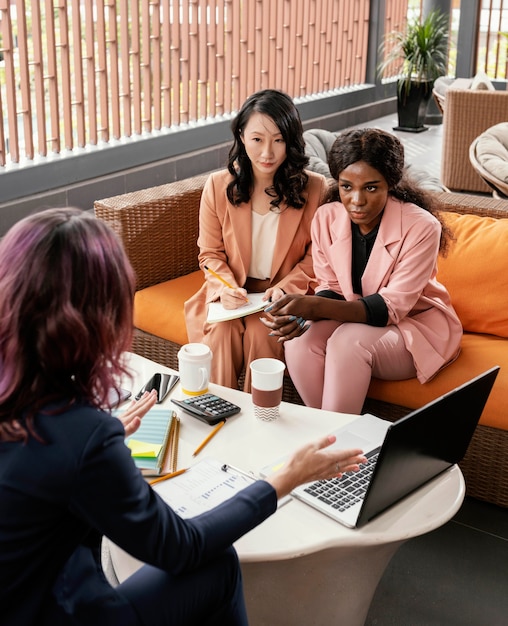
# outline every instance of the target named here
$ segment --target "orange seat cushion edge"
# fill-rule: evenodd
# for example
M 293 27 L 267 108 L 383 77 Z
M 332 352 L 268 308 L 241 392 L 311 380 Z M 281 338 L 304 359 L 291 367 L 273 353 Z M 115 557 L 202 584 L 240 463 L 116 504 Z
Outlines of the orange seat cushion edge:
M 414 409 L 422 406 L 496 365 L 501 368 L 480 420 L 480 424 L 508 431 L 508 422 L 506 414 L 506 399 L 508 395 L 508 348 L 506 339 L 490 335 L 473 333 L 464 333 L 461 346 L 461 352 L 455 362 L 442 370 L 431 380 L 422 385 L 416 378 L 400 381 L 385 381 L 373 378 L 368 391 L 368 397 L 374 399 Z
M 199 290 L 204 281 L 203 271 L 198 270 L 189 274 L 145 288 L 136 292 L 134 304 L 134 325 L 141 330 L 180 345 L 188 342 L 184 313 L 184 302 Z

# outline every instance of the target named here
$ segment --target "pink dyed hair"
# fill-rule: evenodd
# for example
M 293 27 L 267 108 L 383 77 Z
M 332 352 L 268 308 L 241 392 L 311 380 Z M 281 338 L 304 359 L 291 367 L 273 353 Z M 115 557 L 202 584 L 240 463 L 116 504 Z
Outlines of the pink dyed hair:
M 118 376 L 125 372 L 122 363 L 122 353 L 130 347 L 132 336 L 132 313 L 135 282 L 134 272 L 116 235 L 106 224 L 89 213 L 73 208 L 45 210 L 21 220 L 11 228 L 0 243 L 0 439 L 26 439 L 29 433 L 35 434 L 32 420 L 38 410 L 54 401 L 65 406 L 84 400 L 97 407 L 107 405 L 107 393 L 113 387 L 118 388 Z

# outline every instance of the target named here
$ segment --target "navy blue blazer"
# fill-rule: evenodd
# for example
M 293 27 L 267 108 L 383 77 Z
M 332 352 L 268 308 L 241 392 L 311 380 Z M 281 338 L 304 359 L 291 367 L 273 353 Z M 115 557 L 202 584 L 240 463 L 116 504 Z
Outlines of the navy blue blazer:
M 71 613 L 84 604 L 100 607 L 103 602 L 116 601 L 114 590 L 107 584 L 100 566 L 100 541 L 103 534 L 139 560 L 176 574 L 196 568 L 225 549 L 275 511 L 277 504 L 275 490 L 265 481 L 258 481 L 224 504 L 194 519 L 181 520 L 150 487 L 134 464 L 125 442 L 122 423 L 110 415 L 87 406 L 77 406 L 59 415 L 38 415 L 34 424 L 44 443 L 31 437 L 26 445 L 16 442 L 0 442 L 0 620 L 2 624 L 29 625 L 42 623 L 43 616 L 60 607 Z

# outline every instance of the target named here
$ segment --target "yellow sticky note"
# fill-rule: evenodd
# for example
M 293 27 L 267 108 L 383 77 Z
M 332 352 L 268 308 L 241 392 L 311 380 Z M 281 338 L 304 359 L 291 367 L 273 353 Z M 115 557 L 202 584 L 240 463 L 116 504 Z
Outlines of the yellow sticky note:
M 158 456 L 162 446 L 161 444 L 157 444 L 140 441 L 133 439 L 129 439 L 127 444 L 131 451 L 133 457 L 146 457 L 155 458 Z

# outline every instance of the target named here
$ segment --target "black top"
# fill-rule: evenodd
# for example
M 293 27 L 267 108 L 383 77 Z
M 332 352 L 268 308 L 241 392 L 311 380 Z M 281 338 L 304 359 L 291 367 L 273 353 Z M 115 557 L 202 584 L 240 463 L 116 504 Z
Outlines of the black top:
M 382 327 L 387 325 L 388 319 L 388 310 L 385 302 L 380 294 L 371 294 L 363 296 L 363 292 L 361 280 L 366 267 L 378 233 L 379 227 L 379 223 L 375 228 L 365 235 L 361 233 L 358 225 L 351 222 L 352 232 L 352 283 L 354 292 L 362 296 L 361 300 L 365 306 L 367 317 L 367 324 Z M 316 293 L 319 296 L 335 299 L 345 300 L 344 296 L 330 290 L 323 290 Z

